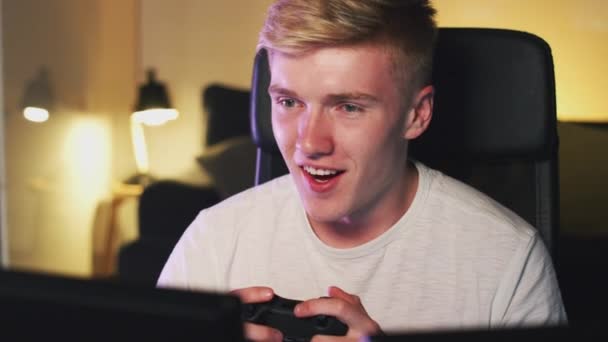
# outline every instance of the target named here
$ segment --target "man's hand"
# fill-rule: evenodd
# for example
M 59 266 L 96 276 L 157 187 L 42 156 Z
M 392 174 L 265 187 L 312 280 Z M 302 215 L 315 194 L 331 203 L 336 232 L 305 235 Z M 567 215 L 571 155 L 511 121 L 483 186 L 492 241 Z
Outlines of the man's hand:
M 246 322 L 244 325 L 244 330 L 246 339 L 252 341 L 271 341 L 282 342 L 283 337 L 280 331 L 269 327 Z M 230 293 L 238 296 L 244 304 L 254 303 L 258 303 L 270 301 L 273 297 L 274 293 L 272 289 L 267 287 L 251 287 L 247 288 L 239 289 L 231 291 Z
M 307 300 L 297 305 L 294 311 L 296 317 L 308 317 L 318 315 L 327 315 L 335 317 L 350 327 L 345 337 L 325 336 L 316 335 L 312 340 L 313 342 L 332 341 L 356 341 L 365 336 L 380 334 L 381 332 L 380 326 L 368 315 L 361 302 L 359 297 L 350 294 L 337 287 L 333 286 L 329 288 L 329 298 L 322 298 Z

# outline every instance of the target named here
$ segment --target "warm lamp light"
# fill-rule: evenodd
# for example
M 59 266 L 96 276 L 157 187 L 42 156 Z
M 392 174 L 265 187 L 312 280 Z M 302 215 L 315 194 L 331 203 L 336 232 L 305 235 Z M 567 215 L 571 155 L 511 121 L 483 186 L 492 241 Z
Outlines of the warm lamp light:
M 23 111 L 24 117 L 28 120 L 33 122 L 37 122 L 39 123 L 47 121 L 49 117 L 49 113 L 47 109 L 36 107 L 26 107 Z
M 173 109 L 154 108 L 141 111 L 133 112 L 132 116 L 135 121 L 149 126 L 159 126 L 164 124 L 169 121 L 177 119 L 178 115 L 177 110 Z
M 149 173 L 149 164 L 146 141 L 144 131 L 144 125 L 151 126 L 159 126 L 177 118 L 179 114 L 177 110 L 171 108 L 168 94 L 166 88 L 163 83 L 157 81 L 154 70 L 150 69 L 147 73 L 147 83 L 139 87 L 138 101 L 134 111 L 131 115 L 130 121 L 132 142 L 137 170 L 137 174 L 129 179 L 127 183 L 135 183 L 147 185 L 152 179 Z
M 148 159 L 147 148 L 144 134 L 143 125 L 135 120 L 131 117 L 130 123 L 132 140 L 134 152 L 136 166 L 138 174 L 143 175 L 147 175 L 149 172 L 149 164 Z

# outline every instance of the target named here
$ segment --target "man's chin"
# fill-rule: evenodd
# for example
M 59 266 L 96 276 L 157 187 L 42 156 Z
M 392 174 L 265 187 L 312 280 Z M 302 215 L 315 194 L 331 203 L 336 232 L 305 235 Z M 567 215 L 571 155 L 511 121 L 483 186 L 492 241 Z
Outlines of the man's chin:
M 324 224 L 330 224 L 339 222 L 343 218 L 346 213 L 346 208 L 342 205 L 345 201 L 340 199 L 341 196 L 335 192 L 322 194 L 313 193 L 308 189 L 307 189 L 305 184 L 298 184 L 299 197 L 307 215 L 309 221 Z
M 316 224 L 331 225 L 337 224 L 345 216 L 340 214 L 342 212 L 337 208 L 327 208 L 329 207 L 320 208 L 313 206 L 307 206 L 305 203 L 305 210 L 308 218 L 311 224 L 318 223 Z

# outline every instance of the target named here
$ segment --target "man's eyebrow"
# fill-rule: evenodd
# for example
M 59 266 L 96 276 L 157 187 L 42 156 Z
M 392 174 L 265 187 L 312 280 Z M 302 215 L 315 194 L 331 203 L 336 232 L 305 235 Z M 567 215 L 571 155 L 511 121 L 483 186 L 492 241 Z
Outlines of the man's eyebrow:
M 360 101 L 379 102 L 379 99 L 369 94 L 358 92 L 349 92 L 351 93 L 329 94 L 324 97 L 325 102 L 339 102 L 356 100 Z M 271 85 L 268 89 L 268 94 L 281 95 L 291 97 L 298 97 L 297 93 L 291 90 L 275 85 Z
M 327 101 L 334 102 L 346 101 L 353 100 L 365 101 L 374 102 L 379 102 L 379 99 L 369 94 L 357 92 L 352 93 L 330 94 L 325 97 Z
M 282 95 L 292 97 L 297 97 L 297 95 L 295 92 L 285 88 L 275 85 L 270 85 L 268 89 L 268 93 L 271 94 Z

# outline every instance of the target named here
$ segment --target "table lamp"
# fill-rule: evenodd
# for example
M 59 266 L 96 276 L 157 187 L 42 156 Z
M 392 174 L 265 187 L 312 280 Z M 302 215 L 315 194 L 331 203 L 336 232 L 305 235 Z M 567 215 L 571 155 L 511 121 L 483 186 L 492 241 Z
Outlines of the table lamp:
M 178 117 L 178 111 L 171 107 L 168 94 L 165 85 L 161 82 L 157 81 L 154 70 L 150 69 L 147 72 L 147 83 L 139 87 L 138 100 L 134 111 L 131 115 L 130 120 L 131 134 L 137 171 L 136 175 L 130 177 L 126 182 L 130 184 L 139 184 L 144 186 L 148 184 L 153 180 L 149 172 L 149 166 L 148 155 L 144 131 L 144 126 L 159 126 Z

